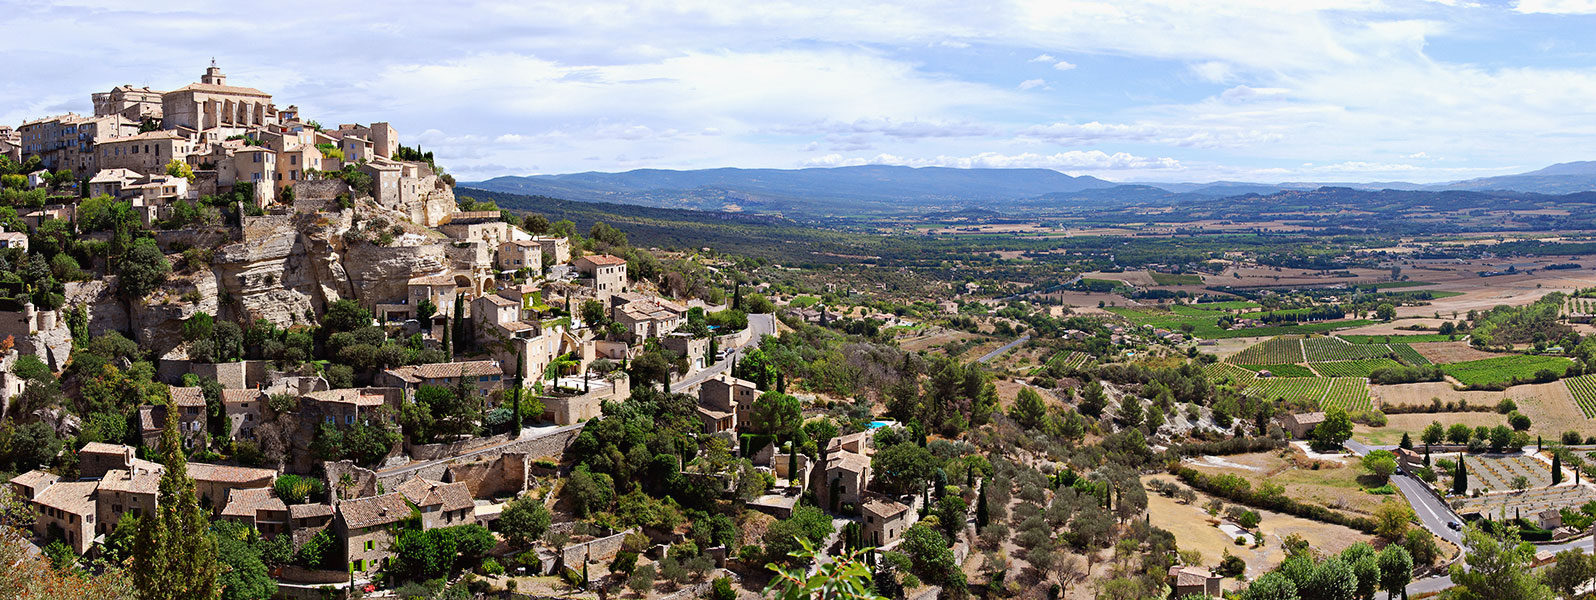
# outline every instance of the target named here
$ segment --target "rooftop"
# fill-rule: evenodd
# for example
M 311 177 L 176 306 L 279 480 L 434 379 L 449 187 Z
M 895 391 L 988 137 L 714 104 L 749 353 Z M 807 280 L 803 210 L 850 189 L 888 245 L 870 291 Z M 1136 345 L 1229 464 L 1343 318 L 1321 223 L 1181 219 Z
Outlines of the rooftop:
M 198 387 L 174 387 L 169 387 L 170 393 L 170 398 L 173 405 L 182 407 L 191 406 L 197 406 L 202 407 L 206 405 L 206 401 L 204 397 L 202 389 Z
M 287 505 L 280 499 L 271 488 L 253 488 L 249 489 L 233 489 L 229 491 L 226 506 L 221 512 L 221 516 L 237 516 L 255 518 L 258 512 L 263 510 L 267 511 L 284 512 L 288 511 Z
M 580 261 L 585 261 L 598 266 L 604 266 L 625 265 L 627 261 L 625 259 L 611 255 L 605 254 L 599 255 L 584 256 L 578 259 Z
M 46 488 L 35 500 L 38 504 L 73 514 L 82 515 L 92 514 L 95 510 L 94 494 L 98 484 L 92 481 L 57 483 Z
M 411 512 L 403 494 L 395 492 L 382 495 L 342 501 L 337 508 L 338 513 L 342 516 L 347 527 L 352 528 L 363 528 L 394 523 L 409 517 Z
M 188 463 L 188 471 L 191 477 L 197 481 L 204 481 L 228 483 L 246 483 L 264 480 L 269 481 L 275 478 L 276 471 L 269 469 L 253 468 L 202 463 Z
M 386 371 L 389 375 L 402 379 L 408 383 L 420 383 L 430 379 L 454 378 L 464 376 L 477 376 L 503 374 L 503 369 L 496 361 L 490 360 L 410 365 L 393 368 Z
M 139 469 L 136 473 L 121 469 L 114 469 L 106 472 L 104 476 L 100 481 L 98 487 L 101 491 L 122 492 L 133 494 L 154 494 L 158 491 L 161 472 L 155 470 Z

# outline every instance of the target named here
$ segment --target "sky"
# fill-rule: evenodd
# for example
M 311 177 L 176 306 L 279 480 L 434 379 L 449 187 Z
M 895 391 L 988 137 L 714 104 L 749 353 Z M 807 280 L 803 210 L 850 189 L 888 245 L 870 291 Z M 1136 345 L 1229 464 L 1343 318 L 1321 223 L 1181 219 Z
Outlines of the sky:
M 1596 155 L 1596 0 L 1222 0 L 741 1 L 273 2 L 269 9 L 200 1 L 0 2 L 0 13 L 9 16 L 6 75 L 0 78 L 0 125 L 92 107 L 89 95 L 123 83 L 169 90 L 196 81 L 213 57 L 234 85 L 256 87 L 325 125 L 388 121 L 407 145 L 419 145 L 461 180 L 549 173 L 729 167 L 793 168 L 869 164 L 965 167 L 1038 167 L 1118 181 L 1446 181 L 1526 171 Z

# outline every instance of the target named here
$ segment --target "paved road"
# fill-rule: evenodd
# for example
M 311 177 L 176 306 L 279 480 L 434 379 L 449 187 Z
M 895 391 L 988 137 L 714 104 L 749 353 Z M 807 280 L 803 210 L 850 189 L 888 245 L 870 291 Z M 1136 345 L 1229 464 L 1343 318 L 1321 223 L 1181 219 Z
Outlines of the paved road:
M 984 355 L 977 360 L 981 363 L 986 363 L 1015 347 L 1031 339 L 1031 335 L 1025 335 L 1007 344 Z
M 724 358 L 672 384 L 672 389 L 678 391 L 690 389 L 729 369 L 733 357 L 740 357 L 750 350 L 758 346 L 764 335 L 776 335 L 776 316 L 769 314 L 750 314 L 749 318 L 750 342 L 741 348 L 735 349 Z

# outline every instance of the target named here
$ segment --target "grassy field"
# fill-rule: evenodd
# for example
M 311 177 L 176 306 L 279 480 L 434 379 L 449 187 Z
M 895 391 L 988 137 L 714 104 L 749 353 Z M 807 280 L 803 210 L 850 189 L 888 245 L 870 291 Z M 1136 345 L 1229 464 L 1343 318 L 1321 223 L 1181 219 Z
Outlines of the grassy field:
M 1150 272 L 1151 277 L 1158 285 L 1165 286 L 1192 285 L 1202 285 L 1203 281 L 1201 275 L 1191 274 L 1170 274 Z
M 1357 423 L 1354 427 L 1353 439 L 1367 444 L 1380 445 L 1398 444 L 1405 432 L 1417 444 L 1424 429 L 1432 422 L 1438 422 L 1445 426 L 1459 423 L 1472 427 L 1485 426 L 1490 427 L 1506 424 L 1506 416 L 1492 412 L 1467 412 L 1463 413 L 1426 413 L 1392 414 L 1387 416 L 1387 426 L 1377 428 Z
M 1524 355 L 1513 355 L 1472 361 L 1447 364 L 1441 367 L 1446 373 L 1465 385 L 1479 386 L 1532 380 L 1540 370 L 1549 369 L 1561 377 L 1572 362 L 1568 359 L 1559 357 Z
M 1367 378 L 1372 371 L 1379 368 L 1400 367 L 1400 363 L 1389 358 L 1376 358 L 1369 359 L 1310 363 L 1310 366 L 1322 376 L 1337 377 L 1352 377 Z

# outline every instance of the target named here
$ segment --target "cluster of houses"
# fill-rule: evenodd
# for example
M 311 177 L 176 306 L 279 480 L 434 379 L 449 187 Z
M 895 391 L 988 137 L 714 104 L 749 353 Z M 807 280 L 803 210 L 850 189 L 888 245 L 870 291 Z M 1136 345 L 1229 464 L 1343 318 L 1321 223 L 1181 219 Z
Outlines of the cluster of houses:
M 173 202 L 230 189 L 241 182 L 251 184 L 255 202 L 265 206 L 296 184 L 317 179 L 318 173 L 339 171 L 351 165 L 373 178 L 373 199 L 385 206 L 424 206 L 427 197 L 451 194 L 446 181 L 428 162 L 400 159 L 397 133 L 388 123 L 344 124 L 332 130 L 301 119 L 297 106 L 277 107 L 270 93 L 229 83 L 225 74 L 213 63 L 199 81 L 168 92 L 124 85 L 93 95 L 94 115 L 67 114 L 28 121 L 15 129 L 0 129 L 0 153 L 18 162 L 37 156 L 47 171 L 35 172 L 29 184 L 43 187 L 49 172 L 69 171 L 91 196 L 106 195 L 131 202 L 146 224 L 167 217 Z M 445 214 L 438 210 L 417 216 L 416 221 L 435 226 Z M 173 162 L 186 165 L 192 176 L 168 169 Z

